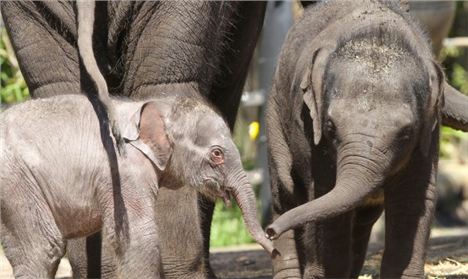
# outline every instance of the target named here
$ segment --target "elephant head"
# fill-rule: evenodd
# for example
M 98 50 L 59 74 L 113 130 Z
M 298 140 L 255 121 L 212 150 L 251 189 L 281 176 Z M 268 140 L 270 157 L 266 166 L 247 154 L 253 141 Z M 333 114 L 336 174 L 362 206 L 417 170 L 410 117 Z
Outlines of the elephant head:
M 383 185 L 385 180 L 401 171 L 415 153 L 423 158 L 433 155 L 431 147 L 439 138 L 433 138 L 437 133 L 440 116 L 439 110 L 443 103 L 444 76 L 438 65 L 432 59 L 429 48 L 419 49 L 418 44 L 403 34 L 380 27 L 376 30 L 367 28 L 359 33 L 330 41 L 316 41 L 317 48 L 305 49 L 299 61 L 310 61 L 298 66 L 293 86 L 295 91 L 303 95 L 304 104 L 308 109 L 312 123 L 313 135 L 312 144 L 324 149 L 336 159 L 336 179 L 334 188 L 322 197 L 286 212 L 267 228 L 266 232 L 270 238 L 275 238 L 287 230 L 300 226 L 307 222 L 321 220 L 341 214 L 354 208 L 370 194 Z
M 185 97 L 169 97 L 150 101 L 140 105 L 123 130 L 123 136 L 130 145 L 144 153 L 147 158 L 151 160 L 158 174 L 160 184 L 165 187 L 176 188 L 185 185 L 192 187 L 206 196 L 213 199 L 219 197 L 229 204 L 231 195 L 235 198 L 240 208 L 247 227 L 253 238 L 269 252 L 274 255 L 274 250 L 271 243 L 266 237 L 257 219 L 256 202 L 252 188 L 243 169 L 239 153 L 231 137 L 229 129 L 224 121 L 213 109 L 206 105 L 203 101 Z

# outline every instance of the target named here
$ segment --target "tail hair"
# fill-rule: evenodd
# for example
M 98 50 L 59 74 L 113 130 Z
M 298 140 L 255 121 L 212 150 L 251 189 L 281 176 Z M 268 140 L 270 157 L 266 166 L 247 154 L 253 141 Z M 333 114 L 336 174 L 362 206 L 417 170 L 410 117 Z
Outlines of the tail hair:
M 87 0 L 77 0 L 78 22 L 78 49 L 85 68 L 95 85 L 98 93 L 98 98 L 102 105 L 106 113 L 110 128 L 110 130 L 116 141 L 118 151 L 120 155 L 124 155 L 125 153 L 123 138 L 117 121 L 116 112 L 115 108 L 110 97 L 106 81 L 99 68 L 94 55 L 92 40 L 94 22 L 95 18 L 94 14 L 95 10 L 95 2 Z

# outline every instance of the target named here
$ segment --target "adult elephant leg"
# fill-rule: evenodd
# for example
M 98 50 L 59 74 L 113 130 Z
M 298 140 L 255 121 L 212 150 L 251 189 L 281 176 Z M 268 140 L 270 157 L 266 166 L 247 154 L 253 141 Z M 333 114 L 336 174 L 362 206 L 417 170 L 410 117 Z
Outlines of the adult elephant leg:
M 301 273 L 299 258 L 298 252 L 296 246 L 295 230 L 291 230 L 286 232 L 277 239 L 273 240 L 274 248 L 281 252 L 281 257 L 275 257 L 273 260 L 273 269 L 274 279 L 287 278 L 302 278 Z M 273 216 L 274 219 L 279 216 Z
M 295 186 L 290 174 L 290 167 L 289 163 L 291 157 L 285 155 L 290 151 L 285 148 L 284 138 L 278 136 L 276 142 L 280 142 L 284 145 L 272 146 L 271 141 L 268 147 L 270 155 L 269 159 L 270 175 L 272 198 L 272 214 L 273 220 L 277 219 L 281 214 L 298 205 L 306 202 L 307 195 L 302 191 L 296 193 L 299 189 Z M 274 246 L 282 255 L 273 259 L 273 275 L 275 279 L 286 278 L 302 278 L 299 252 L 304 251 L 301 247 L 301 242 L 295 239 L 301 239 L 303 234 L 301 229 L 287 231 L 273 242 Z M 269 122 L 269 136 L 275 133 L 273 127 L 277 127 L 277 123 Z M 266 118 L 269 120 L 276 120 L 276 118 Z
M 300 255 L 298 249 L 300 249 L 300 243 L 296 243 L 296 240 L 302 238 L 301 228 L 296 230 L 290 230 L 286 232 L 277 239 L 273 240 L 274 247 L 281 253 L 281 257 L 275 257 L 272 262 L 273 268 L 273 278 L 277 279 L 286 278 L 302 278 L 300 262 Z M 274 194 L 273 199 L 273 218 L 274 220 L 280 216 L 282 211 L 280 208 L 285 205 L 285 201 L 280 201 L 281 198 Z M 275 180 L 276 174 L 272 169 L 272 192 L 277 194 L 277 186 L 278 182 Z
M 385 249 L 382 261 L 381 272 L 381 278 L 424 278 L 424 265 L 428 239 L 430 232 L 430 228 L 435 208 L 437 191 L 435 187 L 437 164 L 437 153 L 434 152 L 433 159 L 417 157 L 411 161 L 409 166 L 401 180 L 385 188 L 385 228 Z
M 352 264 L 350 276 L 352 278 L 358 278 L 365 260 L 366 253 L 369 240 L 373 225 L 379 218 L 383 211 L 383 204 L 381 205 L 375 205 L 367 206 L 356 209 L 353 221 L 352 230 Z
M 235 120 L 250 63 L 262 27 L 267 1 L 234 1 L 230 3 L 235 11 L 232 19 L 235 24 L 226 25 L 226 30 L 227 34 L 232 34 L 228 37 L 224 36 L 222 43 L 230 46 L 224 48 L 220 56 L 220 64 L 215 76 L 208 98 L 221 113 L 232 130 L 234 128 Z
M 349 212 L 322 222 L 306 224 L 303 240 L 305 248 L 305 257 L 304 278 L 348 278 L 350 273 L 351 261 L 351 228 L 352 212 Z
M 39 98 L 65 94 L 81 94 L 80 75 L 80 66 L 78 52 L 75 46 L 76 42 L 76 29 L 75 14 L 73 8 L 74 3 L 65 1 L 60 3 L 55 2 L 29 1 L 3 1 L 2 6 L 2 15 L 22 72 L 32 97 Z

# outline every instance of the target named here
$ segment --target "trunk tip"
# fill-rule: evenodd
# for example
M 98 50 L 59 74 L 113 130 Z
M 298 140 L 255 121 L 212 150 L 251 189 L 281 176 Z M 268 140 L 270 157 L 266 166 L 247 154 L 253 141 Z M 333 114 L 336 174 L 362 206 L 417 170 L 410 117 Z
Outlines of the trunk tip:
M 275 247 L 271 253 L 271 259 L 276 259 L 276 258 L 281 256 L 281 254 Z
M 281 256 L 281 253 L 277 249 L 273 247 L 273 243 L 271 241 L 267 240 L 265 241 L 259 242 L 259 243 L 270 255 L 272 259 L 274 259 L 279 256 Z
M 266 237 L 271 240 L 277 239 L 279 236 L 279 235 L 276 228 L 275 228 L 274 224 L 272 224 L 268 226 L 265 231 L 266 233 Z

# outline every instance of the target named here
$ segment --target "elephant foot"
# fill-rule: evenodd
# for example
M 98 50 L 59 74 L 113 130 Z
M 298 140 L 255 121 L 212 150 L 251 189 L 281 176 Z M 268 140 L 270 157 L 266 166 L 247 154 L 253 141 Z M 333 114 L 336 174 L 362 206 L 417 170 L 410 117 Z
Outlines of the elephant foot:
M 290 270 L 287 269 L 280 271 L 273 276 L 273 279 L 300 279 L 302 278 L 299 270 Z
M 283 257 L 280 262 L 275 262 L 274 265 L 274 274 L 273 278 L 275 279 L 296 278 L 302 278 L 297 257 Z

